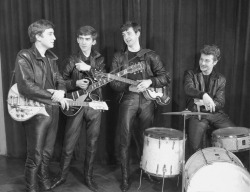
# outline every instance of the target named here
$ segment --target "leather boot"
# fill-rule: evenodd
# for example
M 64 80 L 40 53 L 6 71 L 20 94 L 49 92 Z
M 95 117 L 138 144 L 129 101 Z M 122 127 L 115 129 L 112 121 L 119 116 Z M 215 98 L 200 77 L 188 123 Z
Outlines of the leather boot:
M 121 191 L 124 192 L 128 191 L 129 187 L 130 189 L 129 180 L 129 170 L 128 151 L 126 147 L 122 147 L 121 145 L 121 165 L 122 181 L 120 187 Z
M 93 179 L 93 171 L 94 155 L 95 153 L 88 152 L 87 151 L 85 160 L 84 175 L 85 183 L 88 188 L 92 191 L 94 192 L 98 192 L 98 186 Z
M 122 178 L 122 182 L 120 188 L 122 192 L 124 192 L 128 191 L 129 187 L 130 189 L 129 182 L 129 170 L 127 165 L 121 165 Z
M 51 189 L 53 189 L 60 185 L 61 185 L 66 182 L 66 177 L 62 176 L 61 172 L 60 174 L 59 174 L 52 180 Z
M 39 169 L 38 175 L 39 181 L 39 185 L 42 190 L 47 191 L 51 189 L 51 181 L 49 175 L 49 170 L 48 165 L 46 165 L 43 163 L 42 163 Z
M 69 171 L 70 165 L 71 157 L 64 157 L 61 159 L 60 166 L 61 171 L 57 175 L 52 181 L 51 189 L 53 189 L 58 186 L 61 185 L 66 182 L 66 179 Z
M 29 168 L 25 167 L 25 172 L 24 172 L 26 184 L 26 192 L 39 192 L 37 182 L 37 168 Z

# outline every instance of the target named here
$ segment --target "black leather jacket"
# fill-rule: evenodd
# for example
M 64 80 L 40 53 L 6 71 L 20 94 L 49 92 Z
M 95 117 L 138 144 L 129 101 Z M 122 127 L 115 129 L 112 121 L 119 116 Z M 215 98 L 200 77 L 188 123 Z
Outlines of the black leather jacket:
M 80 88 L 76 86 L 76 81 L 80 79 L 87 78 L 89 77 L 93 80 L 98 81 L 99 77 L 96 72 L 105 72 L 104 56 L 103 58 L 100 53 L 94 50 L 92 50 L 90 56 L 90 62 L 91 68 L 89 72 L 80 72 L 80 71 L 76 69 L 75 64 L 80 62 L 81 60 L 86 62 L 86 58 L 82 52 L 83 51 L 80 51 L 76 54 L 71 55 L 71 56 L 64 61 L 65 67 L 65 68 L 63 72 L 63 77 L 66 83 L 66 87 L 68 92 L 72 92 L 75 91 L 80 90 Z M 101 100 L 102 98 L 102 93 L 100 88 L 93 92 L 96 92 L 99 96 Z
M 46 90 L 44 88 L 46 80 L 47 69 L 42 60 L 42 57 L 39 52 L 36 48 L 34 44 L 30 49 L 25 49 L 20 51 L 17 55 L 15 66 L 15 76 L 19 93 L 27 98 L 46 104 L 52 104 L 51 98 L 52 94 Z M 59 58 L 51 51 L 47 50 L 45 54 L 51 67 L 52 78 L 54 85 L 54 89 L 66 91 L 65 83 L 61 75 L 58 70 L 58 67 L 55 61 Z
M 186 100 L 186 105 L 189 110 L 193 111 L 197 111 L 197 107 L 194 103 L 194 98 L 202 99 L 202 97 L 205 92 L 205 85 L 202 73 L 199 68 L 195 70 L 189 70 L 184 72 L 184 90 L 187 97 Z M 214 69 L 211 74 L 210 79 L 208 91 L 207 93 L 213 100 L 215 102 L 216 108 L 215 108 L 217 112 L 221 110 L 221 113 L 225 103 L 225 92 L 226 78 L 221 74 L 215 71 L 215 69 Z M 204 111 L 204 108 L 203 110 L 200 111 Z
M 138 54 L 139 54 L 140 61 L 144 63 L 145 65 L 145 70 L 142 71 L 143 79 L 151 79 L 152 81 L 152 87 L 160 87 L 167 86 L 170 84 L 171 80 L 169 73 L 166 71 L 160 58 L 154 51 L 146 49 L 142 49 Z M 124 51 L 126 52 L 119 52 L 115 54 L 112 63 L 111 71 L 113 71 L 117 72 L 127 68 L 128 66 L 128 51 Z M 116 81 L 111 81 L 110 85 L 113 89 L 119 92 L 128 92 L 128 89 L 129 85 L 125 83 Z M 141 51 L 145 51 L 146 53 L 141 55 L 140 53 Z

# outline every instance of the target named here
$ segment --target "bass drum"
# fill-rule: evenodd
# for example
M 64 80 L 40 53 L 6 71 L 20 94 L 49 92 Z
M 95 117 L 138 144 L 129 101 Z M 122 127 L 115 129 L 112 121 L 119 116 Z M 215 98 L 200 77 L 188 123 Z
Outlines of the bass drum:
M 232 153 L 222 148 L 210 147 L 198 151 L 189 158 L 185 166 L 185 186 L 186 192 L 250 192 L 250 175 L 245 169 L 243 165 L 239 159 Z

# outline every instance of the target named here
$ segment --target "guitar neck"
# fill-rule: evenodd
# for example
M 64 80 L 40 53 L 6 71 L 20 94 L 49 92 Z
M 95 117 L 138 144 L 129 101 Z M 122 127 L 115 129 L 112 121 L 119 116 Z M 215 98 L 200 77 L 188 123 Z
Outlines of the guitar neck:
M 89 103 L 88 102 L 76 101 L 71 100 L 67 101 L 70 107 L 71 106 L 89 106 Z
M 111 79 L 126 83 L 133 85 L 137 85 L 138 83 L 138 82 L 133 80 L 122 77 L 119 77 L 115 75 L 110 74 L 107 76 Z
M 107 78 L 105 79 L 103 78 L 97 82 L 90 85 L 86 91 L 90 93 L 91 92 L 98 88 L 99 88 L 104 85 L 112 81 L 113 81 L 113 79 Z M 115 73 L 117 74 L 113 76 L 123 76 L 128 73 L 126 69 L 121 71 L 117 73 Z

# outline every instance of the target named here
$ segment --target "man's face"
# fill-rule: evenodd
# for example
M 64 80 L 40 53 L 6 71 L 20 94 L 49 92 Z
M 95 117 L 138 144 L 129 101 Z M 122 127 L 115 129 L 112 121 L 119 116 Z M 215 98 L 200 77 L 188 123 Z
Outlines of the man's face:
M 129 29 L 123 32 L 122 33 L 123 38 L 125 43 L 130 47 L 131 47 L 137 43 L 138 41 L 139 43 L 139 38 L 140 34 L 139 30 L 136 34 L 132 27 L 129 27 L 131 28 L 127 28 Z
M 214 57 L 213 55 L 209 55 L 201 54 L 199 62 L 200 70 L 201 70 L 203 74 L 208 75 L 212 72 L 213 68 L 217 63 L 217 61 L 214 61 Z
M 79 35 L 78 39 L 77 37 L 77 41 L 79 45 L 79 46 L 83 52 L 90 51 L 92 47 L 92 46 L 96 44 L 96 40 L 93 40 L 92 36 L 90 35 Z
M 35 36 L 37 37 L 37 41 L 39 41 L 43 47 L 45 47 L 47 49 L 53 48 L 54 46 L 54 42 L 56 39 L 54 34 L 54 30 L 51 28 L 47 29 L 45 29 L 45 31 L 40 35 Z

